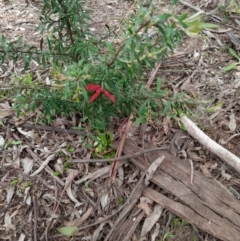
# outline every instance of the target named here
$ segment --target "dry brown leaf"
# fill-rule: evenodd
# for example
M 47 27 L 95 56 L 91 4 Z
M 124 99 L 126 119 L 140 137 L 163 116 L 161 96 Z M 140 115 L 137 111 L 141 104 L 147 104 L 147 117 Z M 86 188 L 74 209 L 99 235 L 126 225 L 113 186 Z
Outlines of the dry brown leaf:
M 106 223 L 107 222 L 102 222 L 94 232 L 92 237 L 91 240 L 92 241 L 97 241 L 100 235 L 100 231 L 101 232 L 103 228 Z
M 16 227 L 12 224 L 12 220 L 10 215 L 8 211 L 5 213 L 4 219 L 4 223 L 3 227 L 7 230 L 9 230 L 7 231 L 11 230 L 15 231 L 16 229 Z
M 100 202 L 103 210 L 105 210 L 105 208 L 109 206 L 111 200 L 109 196 L 108 190 L 106 189 L 105 188 L 100 198 Z
M 217 162 L 215 162 L 211 160 L 209 161 L 208 161 L 203 165 L 208 169 L 216 169 L 214 168 L 216 163 Z
M 49 162 L 55 158 L 55 154 L 51 154 L 53 155 L 49 155 L 47 158 L 35 172 L 30 175 L 31 177 L 36 175 L 42 171 L 48 164 Z
M 209 171 L 206 167 L 205 165 L 201 165 L 200 168 L 202 172 L 206 177 L 210 178 L 211 177 L 211 173 Z
M 12 236 L 11 235 L 1 234 L 0 235 L 0 240 L 11 240 Z
M 13 186 L 9 186 L 7 189 L 7 196 L 6 200 L 8 204 L 11 202 L 13 196 L 15 191 L 15 187 Z
M 161 205 L 157 204 L 154 207 L 154 209 L 152 213 L 145 219 L 141 232 L 141 237 L 144 237 L 153 227 L 156 222 L 157 222 L 161 215 L 163 208 Z
M 11 109 L 4 109 L 6 110 L 0 109 L 0 119 L 2 119 L 9 116 L 13 115 L 14 111 Z
M 143 210 L 147 216 L 149 216 L 151 212 L 151 209 L 148 204 L 145 200 L 143 200 L 139 199 L 141 200 L 140 203 L 136 206 L 139 208 Z
M 64 166 L 62 158 L 58 158 L 57 161 L 56 165 L 55 163 L 54 166 L 55 171 L 57 171 L 62 174 L 63 174 L 64 168 Z
M 157 236 L 158 236 L 158 235 L 160 231 L 160 227 L 159 223 L 156 223 L 156 226 L 154 231 L 151 235 L 151 241 L 155 241 Z
M 30 187 L 26 187 L 28 188 L 25 188 L 24 195 L 24 202 L 30 206 L 31 206 L 31 196 L 29 194 Z
M 73 181 L 75 177 L 78 173 L 78 171 L 76 170 L 72 170 L 70 169 L 68 170 L 69 174 L 66 180 L 65 187 L 67 187 L 66 190 L 66 192 L 69 198 L 75 203 L 76 203 L 75 207 L 77 207 L 83 205 L 84 203 L 79 202 L 74 196 L 72 192 L 71 185 L 71 184 Z
M 5 140 L 4 140 L 3 136 L 0 135 L 0 149 L 2 149 L 3 148 L 5 144 Z
M 33 130 L 29 131 L 23 131 L 22 128 L 20 128 L 20 127 L 16 129 L 23 135 L 27 137 L 29 137 L 33 139 L 34 140 L 38 138 L 38 134 Z
M 228 126 L 231 131 L 235 131 L 237 126 L 236 121 L 235 114 L 232 112 L 230 116 L 229 115 L 230 120 L 228 124 Z
M 201 157 L 194 152 L 190 151 L 187 150 L 187 153 L 190 159 L 192 159 L 194 161 L 203 161 L 202 157 Z
M 24 174 L 29 174 L 30 170 L 31 171 L 34 164 L 34 160 L 27 157 L 26 157 L 22 159 L 21 158 L 21 162 L 24 170 Z
M 229 174 L 227 174 L 225 169 L 223 167 L 221 171 L 221 176 L 228 181 L 233 177 Z
M 26 236 L 24 233 L 21 233 L 20 237 L 19 237 L 18 241 L 24 241 Z
M 19 158 L 22 149 L 21 146 L 13 146 L 13 152 L 12 150 L 13 156 L 13 164 L 16 169 L 19 169 L 20 167 L 20 156 Z
M 150 180 L 153 176 L 159 166 L 165 158 L 164 154 L 163 156 L 161 156 L 154 161 L 149 167 L 146 174 L 145 182 L 145 186 L 147 186 L 149 184 Z
M 124 179 L 124 170 L 122 166 L 118 168 L 118 178 L 116 178 L 116 183 L 119 187 L 123 185 Z
M 164 117 L 163 120 L 163 124 L 162 122 L 164 132 L 167 136 L 168 133 L 170 128 L 170 119 L 168 117 Z
M 89 205 L 89 207 L 87 211 L 79 218 L 68 222 L 64 222 L 64 225 L 67 226 L 75 226 L 77 227 L 84 223 L 93 213 L 94 211 L 94 207 L 91 205 Z

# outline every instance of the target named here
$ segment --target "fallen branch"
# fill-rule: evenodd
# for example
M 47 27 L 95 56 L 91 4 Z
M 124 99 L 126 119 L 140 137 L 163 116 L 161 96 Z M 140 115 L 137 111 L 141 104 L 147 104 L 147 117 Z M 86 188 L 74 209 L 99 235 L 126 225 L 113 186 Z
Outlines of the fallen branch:
M 197 127 L 197 125 L 184 115 L 181 116 L 181 121 L 184 125 L 188 133 L 195 139 L 200 143 L 205 146 L 208 150 L 217 156 L 222 160 L 228 164 L 240 173 L 240 159 L 236 156 L 218 144 L 209 137 L 202 131 Z

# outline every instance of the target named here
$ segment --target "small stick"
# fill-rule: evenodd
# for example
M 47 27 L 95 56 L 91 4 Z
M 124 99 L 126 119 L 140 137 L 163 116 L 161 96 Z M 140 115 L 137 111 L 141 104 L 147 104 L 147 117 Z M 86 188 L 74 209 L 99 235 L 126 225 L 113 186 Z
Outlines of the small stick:
M 34 241 L 37 241 L 38 240 L 37 233 L 37 220 L 38 216 L 37 207 L 37 201 L 35 196 L 34 195 L 33 200 L 34 215 L 34 233 L 33 231 L 34 237 Z
M 70 129 L 64 129 L 56 127 L 41 125 L 37 125 L 33 124 L 23 123 L 18 125 L 12 120 L 8 120 L 7 123 L 16 127 L 22 127 L 28 129 L 32 129 L 41 130 L 49 132 L 66 133 L 70 135 L 78 135 L 87 136 L 87 132 L 83 131 L 74 130 Z
M 76 159 L 70 160 L 70 162 L 77 163 L 84 163 L 103 162 L 114 162 L 122 160 L 124 160 L 136 157 L 137 156 L 150 152 L 158 151 L 163 150 L 168 150 L 168 147 L 153 147 L 155 148 L 145 149 L 147 150 L 142 150 L 133 154 L 126 155 L 113 158 L 105 159 Z
M 124 131 L 120 142 L 118 148 L 117 147 L 116 157 L 120 157 L 121 156 L 125 141 L 126 138 L 132 124 L 133 114 L 131 113 L 130 115 Z M 113 183 L 115 182 L 117 171 L 119 166 L 119 162 L 117 161 L 113 163 L 111 173 L 111 179 Z

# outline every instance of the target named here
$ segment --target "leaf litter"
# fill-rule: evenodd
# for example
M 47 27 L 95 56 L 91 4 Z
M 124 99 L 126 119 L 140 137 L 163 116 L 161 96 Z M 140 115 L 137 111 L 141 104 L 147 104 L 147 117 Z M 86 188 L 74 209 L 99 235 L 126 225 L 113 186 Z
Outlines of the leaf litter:
M 3 100 L 0 104 L 0 149 L 5 148 L 1 153 L 0 186 L 1 203 L 0 210 L 1 221 L 0 226 L 4 233 L 0 239 L 5 240 L 30 240 L 33 223 L 38 223 L 38 237 L 47 232 L 51 240 L 60 240 L 56 229 L 66 226 L 73 227 L 73 233 L 83 240 L 103 240 L 117 218 L 117 214 L 110 216 L 123 205 L 119 200 L 127 200 L 139 178 L 141 174 L 125 161 L 120 163 L 121 170 L 116 179 L 117 186 L 110 191 L 103 193 L 99 191 L 104 187 L 109 187 L 111 166 L 102 163 L 98 166 L 93 166 L 89 164 L 77 163 L 65 170 L 64 163 L 70 159 L 90 159 L 92 152 L 87 156 L 86 148 L 82 147 L 84 137 L 70 136 L 66 133 L 55 132 L 10 125 L 4 122 L 6 118 L 11 118 L 17 123 L 30 121 L 24 119 L 16 120 L 9 101 Z M 196 122 L 202 125 L 210 136 L 240 157 L 239 148 L 240 138 L 239 131 L 240 113 L 239 86 L 239 65 L 233 73 L 224 72 L 223 68 L 236 60 L 221 48 L 234 41 L 233 34 L 228 35 L 228 27 L 222 25 L 220 33 L 209 30 L 202 33 L 210 38 L 187 40 L 176 50 L 175 56 L 166 60 L 158 70 L 158 74 L 163 80 L 163 85 L 171 90 L 176 94 L 182 90 L 186 91 L 186 96 L 197 97 L 202 103 L 192 109 Z M 190 137 L 174 139 L 178 127 L 165 117 L 156 124 L 150 122 L 142 137 L 137 127 L 131 135 L 136 142 L 139 140 L 163 146 L 170 145 L 174 153 L 182 158 L 191 160 L 195 169 L 202 171 L 205 175 L 218 180 L 222 185 L 227 186 L 231 185 L 233 195 L 239 196 L 240 179 L 238 175 L 218 161 L 210 154 L 204 152 L 204 148 L 193 142 L 185 144 Z M 5 1 L 0 3 L 1 31 L 14 41 L 21 33 L 29 44 L 38 44 L 39 33 L 34 31 L 40 9 L 40 2 L 30 2 L 27 6 L 25 1 Z M 164 228 L 174 232 L 175 237 L 179 237 L 184 228 L 172 228 L 173 217 L 167 225 L 161 206 L 145 200 L 137 206 L 145 212 L 144 222 L 135 231 L 133 236 L 147 240 L 155 240 L 165 236 Z M 93 12 L 94 23 L 93 30 L 103 32 L 105 23 L 114 28 L 122 17 L 134 10 L 134 5 L 129 1 L 97 1 L 93 0 L 88 3 Z M 0 68 L 0 81 L 13 71 L 20 74 L 24 72 L 20 63 L 14 64 L 10 62 Z M 211 11 L 216 1 L 205 1 L 201 3 L 197 1 L 191 1 L 191 5 Z M 53 127 L 60 128 L 64 126 L 69 128 L 73 127 L 74 120 L 59 119 L 53 122 Z M 32 201 L 37 196 L 39 219 L 33 219 Z M 151 185 L 150 180 L 160 163 L 146 174 L 146 184 Z M 75 233 L 74 227 L 95 223 L 99 224 Z M 171 64 L 182 64 L 187 68 L 171 72 Z M 207 237 L 214 240 L 202 231 L 195 230 L 199 238 L 195 240 L 202 240 Z M 166 7 L 169 3 L 165 1 L 159 1 L 155 6 Z M 186 11 L 186 6 L 179 4 L 178 12 Z M 73 154 L 66 149 L 68 144 L 75 148 Z M 37 68 L 39 76 L 44 79 L 48 78 Z M 34 72 L 37 67 L 33 62 L 30 66 Z M 104 221 L 106 217 L 110 217 L 108 221 Z M 235 26 L 230 20 L 229 25 Z M 207 112 L 210 108 L 211 113 Z

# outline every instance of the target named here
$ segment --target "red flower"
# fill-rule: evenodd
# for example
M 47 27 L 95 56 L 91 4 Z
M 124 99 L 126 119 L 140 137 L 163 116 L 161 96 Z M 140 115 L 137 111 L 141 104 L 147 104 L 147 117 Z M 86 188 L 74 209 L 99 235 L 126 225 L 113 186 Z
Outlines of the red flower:
M 85 88 L 87 92 L 88 91 L 94 91 L 95 93 L 91 96 L 90 101 L 91 104 L 101 93 L 107 97 L 114 103 L 116 103 L 116 99 L 115 99 L 114 95 L 107 91 L 103 89 L 102 88 L 100 85 L 96 84 L 88 84 L 88 86 L 87 84 Z

